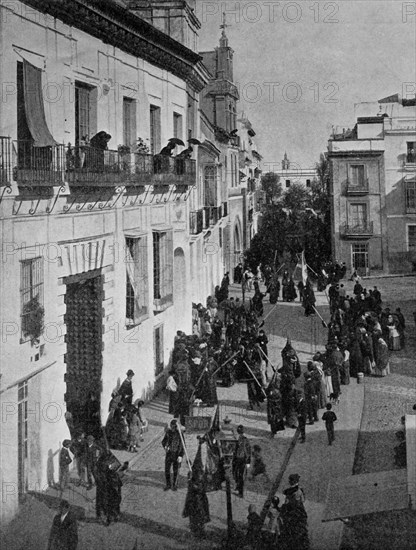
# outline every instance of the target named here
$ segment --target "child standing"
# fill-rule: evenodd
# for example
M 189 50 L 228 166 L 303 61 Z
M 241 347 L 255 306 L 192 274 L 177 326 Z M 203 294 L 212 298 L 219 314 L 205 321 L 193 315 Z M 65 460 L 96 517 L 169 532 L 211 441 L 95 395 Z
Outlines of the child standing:
M 62 444 L 62 448 L 59 455 L 59 481 L 60 491 L 61 497 L 63 492 L 66 488 L 68 484 L 69 478 L 69 464 L 72 463 L 72 458 L 70 457 L 69 448 L 71 444 L 71 440 L 65 439 Z
M 326 406 L 327 411 L 323 414 L 322 419 L 325 423 L 328 439 L 328 444 L 331 445 L 335 438 L 334 431 L 334 423 L 337 419 L 335 413 L 331 410 L 333 405 L 329 402 Z
M 266 468 L 266 464 L 265 466 L 262 455 L 262 448 L 257 444 L 253 446 L 252 459 L 252 465 L 250 479 L 253 480 L 258 475 L 264 474 L 267 478 Z

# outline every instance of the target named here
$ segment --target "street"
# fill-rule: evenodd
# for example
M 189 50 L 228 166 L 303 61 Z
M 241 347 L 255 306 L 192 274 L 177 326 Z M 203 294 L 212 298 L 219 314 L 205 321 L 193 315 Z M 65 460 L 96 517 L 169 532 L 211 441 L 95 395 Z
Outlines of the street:
M 321 523 L 329 479 L 358 473 L 394 469 L 393 447 L 396 443 L 394 434 L 400 425 L 400 418 L 416 401 L 416 391 L 413 361 L 416 346 L 415 329 L 411 313 L 414 307 L 414 278 L 388 278 L 375 281 L 363 281 L 364 287 L 377 284 L 382 293 L 384 303 L 394 307 L 401 307 L 406 317 L 407 329 L 406 348 L 391 356 L 391 375 L 385 378 L 367 378 L 361 386 L 352 377 L 350 386 L 342 386 L 341 402 L 333 407 L 338 417 L 335 444 L 328 449 L 324 426 L 321 421 L 307 427 L 305 445 L 295 445 L 277 494 L 282 499 L 289 473 L 300 473 L 300 484 L 305 489 L 311 547 L 315 550 L 332 550 L 338 547 L 343 535 L 343 523 L 337 522 Z M 169 420 L 166 400 L 161 396 L 145 405 L 144 414 L 151 425 L 137 454 L 118 452 L 120 460 L 130 460 L 130 467 L 123 489 L 122 513 L 120 522 L 106 527 L 95 522 L 94 490 L 87 492 L 84 488 L 74 487 L 64 495 L 84 518 L 79 523 L 79 550 L 108 550 L 142 548 L 148 549 L 213 548 L 225 537 L 227 527 L 225 490 L 208 494 L 211 518 L 205 540 L 197 540 L 190 534 L 188 520 L 181 516 L 186 494 L 188 468 L 184 459 L 180 472 L 179 490 L 164 492 L 164 451 L 161 445 L 163 431 Z M 270 480 L 278 475 L 296 431 L 288 428 L 271 439 L 264 403 L 259 411 L 248 411 L 246 384 L 238 383 L 229 388 L 218 388 L 221 421 L 228 415 L 234 425 L 243 424 L 250 441 L 261 445 Z M 298 301 L 288 304 L 264 305 L 265 330 L 269 337 L 269 356 L 274 367 L 281 364 L 280 352 L 289 336 L 300 358 L 303 371 L 306 362 L 317 349 L 324 349 L 326 332 L 317 316 L 306 318 Z M 3 536 L 1 546 L 10 550 L 44 548 L 58 499 L 57 491 L 49 488 L 45 498 L 51 508 L 31 497 Z M 255 504 L 259 513 L 263 506 L 271 481 L 259 479 L 247 482 L 244 500 L 232 495 L 233 518 L 239 528 L 244 528 L 249 504 Z M 184 434 L 188 453 L 192 461 L 197 449 L 197 434 Z M 329 316 L 324 293 L 317 293 L 317 308 L 324 319 Z M 239 289 L 232 287 L 232 291 L 237 297 Z M 348 542 L 348 528 L 343 540 Z

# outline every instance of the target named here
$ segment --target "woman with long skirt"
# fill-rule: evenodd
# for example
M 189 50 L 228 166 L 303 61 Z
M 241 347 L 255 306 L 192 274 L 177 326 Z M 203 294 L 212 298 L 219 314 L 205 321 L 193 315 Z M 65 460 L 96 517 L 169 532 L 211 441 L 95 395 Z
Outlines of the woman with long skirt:
M 285 429 L 282 410 L 282 397 L 280 391 L 274 384 L 268 391 L 267 404 L 267 420 L 271 430 L 271 437 L 273 438 L 276 433 Z
M 377 357 L 375 373 L 378 377 L 379 376 L 383 377 L 390 374 L 389 357 L 389 352 L 388 347 L 386 343 L 380 334 L 377 344 Z
M 298 474 L 293 474 L 289 476 L 289 487 L 283 491 L 285 497 L 285 502 L 281 509 L 282 526 L 281 535 L 282 548 L 285 550 L 309 550 L 310 546 L 308 534 L 307 518 L 307 514 L 304 506 L 305 498 L 303 490 L 299 486 L 299 480 L 300 478 Z

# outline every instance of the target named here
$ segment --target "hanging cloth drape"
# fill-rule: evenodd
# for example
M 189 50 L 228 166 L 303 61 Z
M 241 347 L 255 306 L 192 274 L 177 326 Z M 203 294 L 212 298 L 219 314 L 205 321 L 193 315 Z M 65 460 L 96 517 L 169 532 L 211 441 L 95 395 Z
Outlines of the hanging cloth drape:
M 27 123 L 34 142 L 34 147 L 44 147 L 58 145 L 52 136 L 46 123 L 45 112 L 42 93 L 42 70 L 37 68 L 27 61 L 23 59 L 24 87 L 24 101 Z

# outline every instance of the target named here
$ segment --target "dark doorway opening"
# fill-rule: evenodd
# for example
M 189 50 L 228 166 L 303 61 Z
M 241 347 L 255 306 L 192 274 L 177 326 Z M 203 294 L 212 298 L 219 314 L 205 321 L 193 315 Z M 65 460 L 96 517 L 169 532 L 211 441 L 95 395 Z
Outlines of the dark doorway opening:
M 67 329 L 66 339 L 67 351 L 65 359 L 66 365 L 66 393 L 65 398 L 67 409 L 72 415 L 75 430 L 87 431 L 85 411 L 88 394 L 93 391 L 99 405 L 101 390 L 102 360 L 102 319 L 103 279 L 99 270 L 65 278 L 64 282 L 67 286 L 65 301 L 66 305 L 65 321 Z

